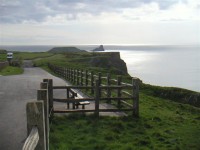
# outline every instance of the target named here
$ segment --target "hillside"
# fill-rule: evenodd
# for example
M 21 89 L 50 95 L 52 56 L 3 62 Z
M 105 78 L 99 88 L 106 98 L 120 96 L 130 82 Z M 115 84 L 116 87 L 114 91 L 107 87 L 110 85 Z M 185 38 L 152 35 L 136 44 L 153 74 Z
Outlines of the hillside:
M 57 47 L 53 48 L 47 52 L 52 53 L 60 53 L 73 52 L 83 52 L 86 50 L 81 50 L 75 47 Z

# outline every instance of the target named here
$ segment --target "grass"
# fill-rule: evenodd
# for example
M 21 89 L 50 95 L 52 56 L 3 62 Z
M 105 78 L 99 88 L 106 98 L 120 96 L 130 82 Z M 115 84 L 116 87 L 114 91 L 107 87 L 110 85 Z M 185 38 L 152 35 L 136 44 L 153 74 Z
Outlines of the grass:
M 5 54 L 1 54 L 0 52 L 0 61 L 6 61 L 7 59 L 7 55 Z
M 42 58 L 53 56 L 55 54 L 53 54 L 46 52 L 14 52 L 14 57 L 16 58 L 20 58 L 24 60 L 30 60 Z
M 50 137 L 50 150 L 72 150 L 76 149 L 83 150 L 94 150 L 98 149 L 105 150 L 128 150 L 137 149 L 141 150 L 145 149 L 166 150 L 172 150 L 176 149 L 185 150 L 191 149 L 192 150 L 198 150 L 200 146 L 200 109 L 191 106 L 186 104 L 181 104 L 168 100 L 167 101 L 160 98 L 151 97 L 141 93 L 140 96 L 140 119 L 135 119 L 130 116 L 126 117 L 101 117 L 97 119 L 92 115 L 72 115 L 60 117 L 55 117 L 51 126 Z
M 23 69 L 19 67 L 15 67 L 9 66 L 0 71 L 0 75 L 6 76 L 9 75 L 13 75 L 22 74 L 23 73 Z

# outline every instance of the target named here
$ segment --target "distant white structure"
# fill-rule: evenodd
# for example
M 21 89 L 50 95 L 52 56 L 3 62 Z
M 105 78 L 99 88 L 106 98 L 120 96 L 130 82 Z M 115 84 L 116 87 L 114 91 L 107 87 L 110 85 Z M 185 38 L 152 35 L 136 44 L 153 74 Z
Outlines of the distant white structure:
M 7 55 L 7 59 L 12 59 L 13 57 L 13 53 L 12 52 L 8 52 Z
M 7 60 L 9 63 L 10 66 L 13 58 L 13 53 L 12 52 L 8 52 L 7 55 Z

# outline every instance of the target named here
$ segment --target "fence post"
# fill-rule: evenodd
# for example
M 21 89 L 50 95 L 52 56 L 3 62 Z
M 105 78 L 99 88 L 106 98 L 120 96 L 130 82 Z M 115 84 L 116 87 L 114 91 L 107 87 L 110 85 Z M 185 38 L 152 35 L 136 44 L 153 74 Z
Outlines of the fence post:
M 64 68 L 66 69 L 65 71 L 66 77 L 66 81 L 68 78 L 68 68 Z
M 85 73 L 85 86 L 88 86 L 88 70 L 86 70 Z M 88 89 L 85 90 L 88 91 Z
M 70 97 L 69 88 L 68 89 L 67 87 L 66 92 L 67 99 Z M 69 110 L 70 105 L 69 107 L 69 102 L 67 102 L 67 107 Z
M 99 80 L 96 80 L 96 81 L 95 85 L 96 83 L 95 88 L 95 114 L 98 118 L 99 116 L 99 103 L 100 97 L 100 93 Z
M 65 70 L 64 66 L 63 68 L 62 66 L 61 71 L 62 72 L 61 75 L 64 79 Z
M 67 67 L 67 80 L 69 80 L 69 69 Z
M 53 80 L 51 79 L 47 80 L 49 81 L 48 84 L 49 82 L 48 86 L 48 90 L 49 98 L 48 96 L 49 100 L 49 114 L 51 115 L 50 118 L 52 118 L 54 114 L 53 113 Z
M 101 85 L 101 72 L 99 72 L 98 75 L 98 79 L 99 81 L 98 82 L 100 87 Z M 99 95 L 101 98 L 101 89 L 99 89 Z
M 76 82 L 76 69 L 73 69 L 73 81 L 75 85 Z
M 77 77 L 76 81 L 77 79 L 77 85 L 79 85 L 79 69 L 77 69 L 77 74 L 76 72 Z
M 121 84 L 121 78 L 122 80 L 121 76 L 118 76 L 117 79 L 117 84 L 119 87 L 117 90 L 117 97 L 120 98 L 121 96 L 121 86 L 120 88 Z M 121 99 L 118 99 L 118 108 L 122 107 L 121 106 Z
M 91 88 L 92 86 L 91 90 L 91 94 L 94 94 L 94 74 L 95 73 L 91 72 Z
M 43 82 L 47 82 L 48 84 L 48 96 L 49 110 L 50 118 L 52 118 L 53 114 L 53 80 L 51 79 L 43 79 Z M 43 89 L 42 87 L 41 89 Z
M 67 79 L 67 72 L 65 67 L 64 70 L 64 79 Z
M 27 122 L 27 130 L 28 136 L 35 125 L 38 129 L 39 136 L 39 140 L 37 145 L 35 149 L 36 150 L 46 150 L 46 141 L 45 126 L 44 119 L 45 121 L 44 114 L 44 105 L 43 101 L 38 101 L 34 102 L 28 102 L 26 105 Z
M 108 85 L 107 92 L 107 97 L 110 98 L 111 96 L 111 91 L 109 87 L 111 83 L 110 82 L 110 74 L 108 72 L 107 77 L 107 87 Z M 106 101 L 109 103 L 111 103 L 111 100 Z
M 87 87 L 88 83 L 88 70 L 85 70 L 85 84 Z
M 41 88 L 46 88 L 44 89 L 38 90 L 37 93 L 37 100 L 42 100 L 44 103 L 44 117 L 45 123 L 46 143 L 46 149 L 48 150 L 49 148 L 49 109 L 47 108 L 49 108 L 48 104 L 49 106 L 48 101 L 48 93 L 47 88 L 44 87 L 47 87 L 47 83 L 46 82 L 42 82 L 44 83 L 41 83 Z
M 133 91 L 132 90 L 133 102 L 133 116 L 138 117 L 139 117 L 139 80 L 138 79 L 134 79 L 133 77 L 132 81 Z
M 72 68 L 70 68 L 70 83 L 72 80 Z
M 81 85 L 83 85 L 83 70 L 81 68 Z

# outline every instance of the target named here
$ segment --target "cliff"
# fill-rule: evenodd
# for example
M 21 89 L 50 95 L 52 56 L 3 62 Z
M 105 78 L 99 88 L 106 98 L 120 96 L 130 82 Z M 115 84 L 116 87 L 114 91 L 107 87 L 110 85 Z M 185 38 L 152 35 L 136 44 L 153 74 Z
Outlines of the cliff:
M 170 100 L 181 103 L 188 104 L 192 105 L 196 107 L 200 107 L 200 93 L 198 92 L 196 92 L 185 89 L 174 87 L 163 87 L 157 86 L 146 84 L 142 84 L 140 87 L 140 89 L 146 91 L 147 94 L 150 95 L 157 97 L 158 97 Z
M 120 53 L 118 52 L 104 52 L 102 53 L 95 53 L 94 57 L 91 58 L 89 62 L 89 64 L 93 67 L 100 67 L 108 69 L 112 72 L 118 74 L 122 75 L 126 75 L 128 74 L 127 69 L 126 63 L 120 58 Z

